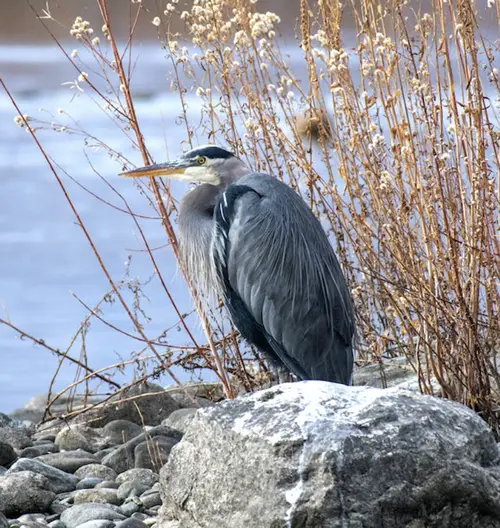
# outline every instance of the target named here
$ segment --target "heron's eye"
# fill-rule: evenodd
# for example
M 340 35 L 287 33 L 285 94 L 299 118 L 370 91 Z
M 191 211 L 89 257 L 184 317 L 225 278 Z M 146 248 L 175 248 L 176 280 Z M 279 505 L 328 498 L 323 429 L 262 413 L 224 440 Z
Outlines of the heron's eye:
M 200 166 L 201 165 L 205 164 L 206 160 L 206 157 L 202 156 L 200 156 L 197 158 L 197 162 Z

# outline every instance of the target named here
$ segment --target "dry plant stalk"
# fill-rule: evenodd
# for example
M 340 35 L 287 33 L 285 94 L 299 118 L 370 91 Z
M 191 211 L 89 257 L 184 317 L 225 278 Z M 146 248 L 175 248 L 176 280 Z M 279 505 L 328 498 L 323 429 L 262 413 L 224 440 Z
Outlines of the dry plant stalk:
M 307 70 L 307 78 L 296 79 L 279 39 L 280 21 L 277 14 L 260 12 L 258 2 L 247 0 L 195 0 L 186 11 L 172 0 L 153 22 L 173 73 L 171 87 L 179 97 L 188 146 L 195 132 L 232 149 L 257 170 L 270 172 L 293 186 L 311 206 L 329 232 L 353 291 L 359 322 L 358 363 L 381 361 L 387 356 L 406 355 L 418 373 L 422 392 L 433 393 L 432 379 L 438 380 L 442 395 L 473 407 L 497 430 L 499 393 L 497 358 L 500 348 L 499 205 L 500 137 L 495 99 L 500 95 L 499 70 L 495 67 L 498 51 L 478 27 L 477 6 L 469 0 L 456 3 L 433 0 L 430 13 L 415 12 L 407 2 L 353 1 L 348 10 L 354 14 L 356 41 L 351 52 L 341 46 L 342 5 L 337 1 L 300 2 L 298 36 Z M 215 370 L 223 383 L 240 383 L 250 390 L 266 367 L 253 371 L 254 355 L 242 347 L 233 331 L 228 338 L 217 312 L 206 307 L 205 326 L 213 359 L 185 333 L 200 367 Z M 127 134 L 130 126 L 134 132 L 130 138 L 147 164 L 149 157 L 134 114 L 129 72 L 120 62 L 132 49 L 134 22 L 125 50 L 118 50 L 104 0 L 97 0 L 116 63 L 111 64 L 83 29 L 82 41 L 105 73 L 118 75 L 125 102 L 114 87 L 114 97 L 96 93 L 86 78 L 87 88 L 103 101 Z M 152 183 L 151 207 L 164 223 L 168 241 L 175 249 L 175 230 L 170 218 L 176 207 L 166 187 Z M 299 114 L 314 118 L 319 133 L 304 140 L 296 121 Z M 202 120 L 188 114 L 184 98 L 192 90 L 202 100 Z M 175 17 L 183 20 L 189 33 L 184 39 L 170 31 Z M 140 16 L 153 16 L 134 1 L 133 22 Z M 120 153 L 111 153 L 122 164 L 129 164 Z M 165 208 L 159 196 L 160 191 L 168 196 Z M 164 285 L 170 303 L 176 303 Z M 183 351 L 175 355 L 182 364 Z M 499 16 L 492 8 L 487 14 Z

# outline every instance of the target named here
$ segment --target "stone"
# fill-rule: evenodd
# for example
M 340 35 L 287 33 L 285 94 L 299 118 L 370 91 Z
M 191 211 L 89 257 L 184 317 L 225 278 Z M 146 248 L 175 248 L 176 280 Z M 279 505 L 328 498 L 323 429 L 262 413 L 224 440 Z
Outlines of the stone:
M 155 491 L 157 492 L 147 492 L 143 493 L 140 497 L 140 499 L 145 509 L 149 509 L 162 504 L 161 496 L 159 491 Z
M 78 528 L 114 528 L 115 524 L 115 522 L 108 520 L 92 520 L 90 521 L 84 522 L 84 523 L 78 526 Z
M 77 450 L 73 451 L 67 451 L 39 456 L 38 460 L 69 473 L 75 473 L 76 470 L 85 465 L 94 464 L 100 462 L 92 454 L 83 450 Z
M 106 480 L 100 483 L 101 484 L 96 485 L 96 488 L 112 488 L 117 489 L 119 486 L 119 484 L 114 481 Z
M 80 490 L 76 492 L 73 496 L 74 504 L 91 503 L 100 503 L 107 504 L 120 505 L 122 501 L 117 497 L 117 489 L 112 489 L 101 488 L 97 489 L 92 489 Z
M 127 517 L 129 517 L 143 509 L 142 504 L 139 500 L 129 500 L 120 506 L 120 512 Z
M 66 528 L 64 524 L 58 519 L 48 523 L 48 526 L 51 528 Z
M 116 479 L 117 484 L 121 484 L 125 482 L 130 481 L 138 482 L 147 486 L 152 487 L 159 482 L 159 475 L 150 469 L 144 468 L 134 468 L 120 474 Z
M 72 451 L 80 449 L 92 453 L 97 451 L 106 443 L 97 430 L 80 424 L 73 424 L 68 427 L 62 428 L 58 433 L 55 440 L 55 444 L 62 450 Z
M 195 414 L 198 409 L 190 407 L 192 408 L 187 408 L 179 409 L 173 412 L 169 417 L 162 421 L 162 425 L 166 425 L 178 430 L 184 433 L 189 425 L 193 419 Z
M 132 515 L 132 517 L 140 520 L 144 522 L 145 521 L 150 517 L 141 512 L 137 512 Z
M 16 517 L 25 513 L 35 513 L 48 511 L 50 505 L 57 495 L 53 492 L 47 490 L 50 484 L 47 478 L 42 475 L 29 471 L 23 471 L 0 478 L 0 511 L 9 517 Z
M 116 447 L 117 446 L 113 446 L 97 451 L 98 452 L 94 453 L 95 457 L 102 461 L 103 458 L 108 454 L 114 451 Z
M 7 519 L 4 514 L 0 512 L 0 528 L 9 528 L 9 524 Z
M 117 476 L 116 472 L 111 468 L 101 464 L 94 463 L 80 467 L 75 472 L 75 476 L 81 479 L 88 477 L 98 477 L 107 480 L 115 480 Z
M 117 496 L 121 501 L 125 501 L 126 499 L 135 497 L 139 497 L 146 491 L 150 489 L 148 485 L 137 481 L 127 481 L 120 485 L 117 491 Z
M 420 393 L 420 385 L 418 375 L 413 366 L 405 356 L 399 356 L 391 358 L 382 358 L 379 363 L 370 364 L 359 367 L 355 367 L 353 378 L 355 386 L 366 386 L 382 388 L 396 387 L 409 390 Z M 431 373 L 430 382 L 435 395 L 441 395 L 441 390 L 435 377 Z
M 4 413 L 0 412 L 0 427 L 11 426 L 13 423 L 13 421 L 11 417 Z
M 0 466 L 9 466 L 17 457 L 16 453 L 11 445 L 0 440 Z
M 203 408 L 211 405 L 215 402 L 225 400 L 224 391 L 221 384 L 216 382 L 202 382 L 198 383 L 184 384 L 181 386 L 168 387 L 165 389 L 178 404 L 182 408 L 190 408 L 196 406 Z
M 160 425 L 152 428 L 148 431 L 136 437 L 117 448 L 102 459 L 102 463 L 114 469 L 119 474 L 127 470 L 135 467 L 135 449 L 137 445 L 146 441 L 149 441 L 156 436 L 163 436 L 170 437 L 178 441 L 181 439 L 182 435 L 180 432 L 167 426 Z
M 116 420 L 127 420 L 140 425 L 158 425 L 165 418 L 181 406 L 161 386 L 146 382 L 128 388 L 109 399 L 102 405 L 81 414 L 73 419 L 73 423 L 84 423 L 92 427 L 103 427 L 110 422 Z
M 50 397 L 46 394 L 36 396 L 32 398 L 21 408 L 17 409 L 11 413 L 11 416 L 23 422 L 31 422 L 34 424 L 38 424 L 47 418 L 46 414 L 57 417 L 66 414 L 70 406 L 73 411 L 79 410 L 95 403 L 102 401 L 102 397 L 98 396 L 83 396 L 67 395 L 59 396 L 56 401 L 51 404 L 50 409 L 50 413 L 46 413 L 47 402 L 52 399 L 53 394 Z M 65 421 L 56 419 L 48 420 L 38 426 L 39 430 L 58 429 L 58 424 L 65 425 Z
M 37 524 L 47 525 L 46 518 L 45 514 L 39 513 L 32 514 L 24 514 L 18 517 L 15 522 L 21 526 Z
M 78 478 L 52 466 L 42 462 L 38 459 L 20 458 L 12 466 L 6 474 L 9 475 L 25 471 L 30 471 L 42 475 L 48 479 L 49 483 L 47 489 L 55 493 L 60 493 L 74 490 L 78 482 Z
M 171 437 L 157 436 L 152 439 L 141 443 L 136 446 L 134 450 L 134 464 L 136 468 L 147 468 L 158 472 L 167 461 L 170 453 L 173 446 L 177 444 L 179 440 Z
M 32 445 L 32 441 L 29 436 L 27 430 L 24 428 L 12 427 L 7 425 L 0 428 L 0 441 L 9 445 L 16 449 L 21 449 Z
M 424 528 L 500 528 L 500 482 L 489 468 L 498 466 L 499 456 L 493 435 L 485 423 L 471 410 L 457 403 L 398 389 L 351 387 L 319 381 L 307 381 L 281 385 L 198 411 L 182 440 L 171 452 L 168 462 L 160 472 L 162 507 L 161 514 L 164 521 L 178 520 L 180 527 L 203 526 L 260 528 L 264 526 L 341 528 L 348 527 Z
M 113 420 L 105 425 L 103 428 L 103 433 L 111 444 L 116 445 L 123 444 L 139 435 L 143 432 L 143 428 L 135 423 L 127 420 Z
M 127 519 L 116 524 L 116 528 L 147 528 L 147 525 L 143 522 L 138 519 L 132 517 Z
M 34 446 L 27 447 L 20 451 L 20 457 L 25 458 L 35 458 L 46 454 L 55 453 L 59 452 L 59 448 L 52 443 L 41 443 L 43 444 L 34 443 Z
M 54 443 L 57 434 L 53 433 L 44 431 L 39 431 L 41 432 L 36 432 L 33 437 L 35 440 L 34 439 L 34 444 L 47 442 Z
M 56 498 L 52 503 L 50 506 L 49 514 L 50 513 L 54 515 L 59 515 L 64 511 L 68 509 L 72 506 L 70 503 L 70 499 L 60 499 L 56 497 Z
M 0 466 L 0 477 L 4 475 L 7 471 L 7 468 L 6 468 L 2 466 Z
M 76 487 L 77 490 L 92 489 L 96 487 L 99 483 L 105 482 L 102 478 L 96 477 L 87 477 L 80 480 Z M 105 487 L 107 486 L 102 486 Z
M 121 514 L 116 506 L 94 503 L 87 503 L 83 504 L 77 504 L 61 513 L 61 521 L 65 524 L 66 528 L 75 528 L 89 521 L 104 520 L 112 521 L 123 520 L 125 517 Z M 111 527 L 108 524 L 106 528 Z

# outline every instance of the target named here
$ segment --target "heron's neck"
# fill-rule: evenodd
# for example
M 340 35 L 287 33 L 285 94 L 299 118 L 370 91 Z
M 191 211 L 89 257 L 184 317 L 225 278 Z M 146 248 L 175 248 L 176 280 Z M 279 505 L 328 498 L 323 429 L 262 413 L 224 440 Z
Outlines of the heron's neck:
M 182 259 L 191 280 L 198 289 L 208 293 L 215 280 L 212 276 L 211 247 L 214 229 L 213 216 L 213 210 L 219 196 L 223 192 L 223 188 L 207 184 L 200 184 L 185 195 L 180 204 L 178 219 L 180 251 Z

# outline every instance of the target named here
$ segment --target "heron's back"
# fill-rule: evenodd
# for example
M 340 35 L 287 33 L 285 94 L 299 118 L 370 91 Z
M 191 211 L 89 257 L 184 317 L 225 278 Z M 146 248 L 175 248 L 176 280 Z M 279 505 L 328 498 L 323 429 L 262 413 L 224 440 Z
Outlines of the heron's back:
M 301 379 L 318 379 L 349 384 L 351 379 L 353 362 L 352 343 L 354 331 L 354 315 L 350 296 L 345 279 L 329 241 L 318 220 L 302 199 L 286 185 L 268 175 L 253 174 L 242 178 L 227 188 L 216 206 L 215 217 L 220 231 L 215 243 L 224 245 L 224 251 L 216 252 L 219 272 L 233 320 L 244 336 L 275 359 L 279 360 Z

